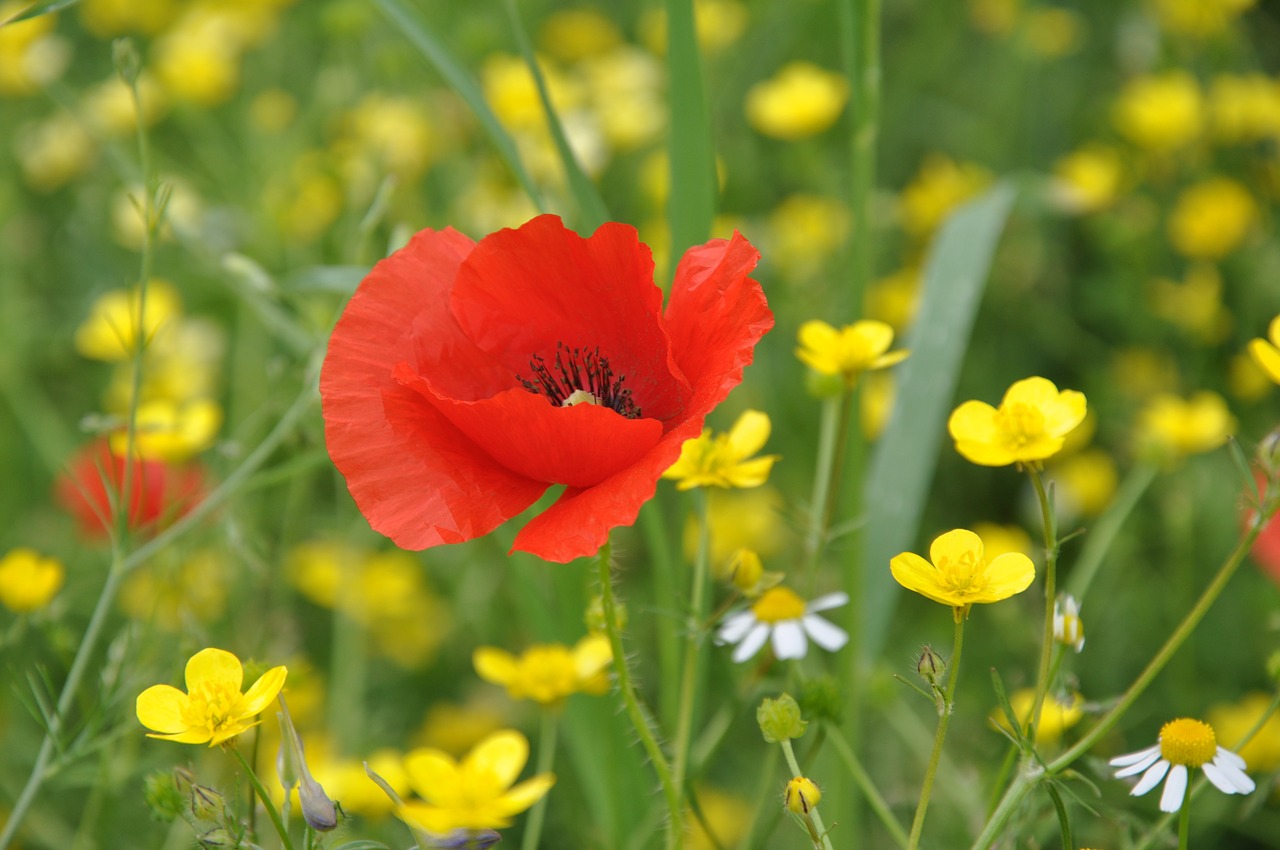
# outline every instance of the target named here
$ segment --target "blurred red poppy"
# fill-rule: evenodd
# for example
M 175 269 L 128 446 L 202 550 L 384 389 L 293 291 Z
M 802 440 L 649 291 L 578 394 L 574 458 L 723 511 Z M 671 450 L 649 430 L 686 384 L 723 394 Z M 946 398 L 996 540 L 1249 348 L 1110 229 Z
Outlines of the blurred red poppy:
M 121 506 L 126 466 L 125 458 L 112 451 L 106 438 L 81 447 L 55 482 L 55 494 L 58 502 L 74 516 L 85 534 L 92 537 L 104 537 L 114 525 L 112 505 Z M 131 530 L 148 533 L 171 523 L 194 507 L 206 493 L 205 477 L 201 467 L 195 463 L 177 464 L 135 458 L 130 472 L 128 526 Z
M 1251 555 L 1276 584 L 1280 584 L 1280 514 L 1272 516 L 1256 538 L 1251 548 Z M 1264 492 L 1267 485 L 1266 478 L 1259 474 L 1256 478 L 1259 490 Z M 1246 519 L 1252 519 L 1254 512 L 1249 510 L 1246 514 Z
M 567 487 L 556 502 L 519 531 L 513 547 L 559 563 L 595 553 L 615 526 L 631 524 L 687 438 L 699 436 L 705 416 L 739 383 L 757 342 L 774 324 L 761 288 L 749 275 L 760 255 L 740 234 L 690 249 L 679 263 L 665 311 L 650 252 L 630 226 L 608 222 L 586 239 L 567 229 L 556 216 L 540 215 L 519 228 L 497 231 L 477 243 L 451 229 L 421 231 L 403 248 L 377 264 L 357 290 L 333 332 L 320 380 L 328 451 L 369 523 L 405 549 L 476 539 L 527 508 L 555 483 Z

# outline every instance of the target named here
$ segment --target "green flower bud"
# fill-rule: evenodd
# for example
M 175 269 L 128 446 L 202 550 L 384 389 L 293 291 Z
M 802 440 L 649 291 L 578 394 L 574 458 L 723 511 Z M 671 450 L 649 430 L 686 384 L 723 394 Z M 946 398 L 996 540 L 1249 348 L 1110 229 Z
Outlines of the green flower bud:
M 144 799 L 154 819 L 166 823 L 172 822 L 185 811 L 186 797 L 176 784 L 174 775 L 166 771 L 158 771 L 147 775 L 144 780 Z
M 803 736 L 807 723 L 802 718 L 800 708 L 795 699 L 788 694 L 784 693 L 776 699 L 765 698 L 757 710 L 757 720 L 766 743 L 775 743 Z
M 916 665 L 918 674 L 933 688 L 938 688 L 942 686 L 942 680 L 946 670 L 946 664 L 942 657 L 927 644 L 922 649 Z
M 116 38 L 112 44 L 112 56 L 115 69 L 125 83 L 131 87 L 135 85 L 141 68 L 141 59 L 135 44 L 130 38 Z
M 226 803 L 224 797 L 214 789 L 197 784 L 191 786 L 189 798 L 191 815 L 198 821 L 214 823 L 220 823 L 224 821 L 226 816 Z

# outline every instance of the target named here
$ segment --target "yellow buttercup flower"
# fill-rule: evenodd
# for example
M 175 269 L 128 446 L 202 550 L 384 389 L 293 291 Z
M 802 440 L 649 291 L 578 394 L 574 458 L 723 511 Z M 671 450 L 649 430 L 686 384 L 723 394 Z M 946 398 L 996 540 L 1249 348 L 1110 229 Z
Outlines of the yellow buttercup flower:
M 1178 327 L 1206 345 L 1213 345 L 1223 342 L 1232 329 L 1232 318 L 1222 299 L 1223 282 L 1220 274 L 1212 264 L 1195 262 L 1187 271 L 1183 281 L 1179 282 L 1159 278 L 1149 285 L 1147 300 L 1153 313 Z
M 1017 552 L 1031 557 L 1037 549 L 1028 533 L 1021 527 L 1014 525 L 1005 525 L 989 522 L 979 522 L 974 524 L 973 531 L 981 538 L 985 555 L 989 560 L 1009 552 Z
M 1091 516 L 1099 514 L 1109 505 L 1120 482 L 1115 460 L 1103 449 L 1090 448 L 1070 455 L 1054 462 L 1050 472 L 1056 486 L 1056 498 L 1059 509 L 1072 515 L 1078 513 Z
M 1075 725 L 1084 715 L 1084 699 L 1078 692 L 1068 695 L 1049 694 L 1043 701 L 1036 729 L 1036 745 L 1056 743 L 1065 731 Z M 1030 716 L 1035 700 L 1035 690 L 1030 688 L 1017 690 L 1009 696 L 1010 706 L 1013 710 L 1018 723 L 1025 726 Z M 998 708 L 991 713 L 991 721 L 996 725 L 1008 730 L 1008 720 L 1003 711 Z
M 1194 77 L 1184 71 L 1173 71 L 1160 75 L 1139 77 L 1130 81 L 1121 92 L 1113 110 L 1113 122 L 1120 134 L 1142 149 L 1156 153 L 1173 151 L 1195 141 L 1203 131 L 1205 109 L 1200 89 Z
M 955 208 L 977 195 L 992 182 L 991 172 L 979 165 L 965 162 L 959 163 L 943 155 L 933 154 L 925 159 L 913 180 L 902 191 L 899 201 L 901 222 L 905 230 L 913 236 L 923 238 L 932 233 Z
M 232 653 L 217 648 L 207 648 L 199 652 L 187 662 L 185 674 L 187 693 L 168 685 L 155 685 L 142 692 L 137 698 L 136 711 L 139 722 L 153 731 L 147 736 L 184 743 L 216 745 L 233 738 L 257 724 L 254 719 L 278 696 L 288 672 L 284 666 L 277 666 L 264 673 L 246 692 L 242 693 L 243 669 L 240 660 Z
M 766 482 L 773 464 L 778 458 L 777 454 L 752 458 L 764 445 L 771 431 L 771 423 L 767 414 L 749 409 L 741 414 L 729 432 L 716 435 L 709 429 L 704 429 L 701 436 L 685 441 L 679 459 L 663 474 L 664 478 L 678 481 L 677 487 L 681 490 L 711 486 L 729 488 L 757 487 Z
M 809 62 L 797 61 L 784 66 L 775 77 L 756 84 L 748 91 L 745 105 L 747 118 L 752 127 L 764 135 L 789 141 L 810 137 L 831 127 L 838 118 L 848 98 L 848 84 L 843 75 L 823 69 Z
M 846 205 L 837 199 L 798 192 L 782 200 L 770 213 L 768 219 L 768 255 L 775 261 L 779 270 L 796 279 L 809 279 L 821 273 L 829 258 L 845 244 L 851 227 L 852 217 Z
M 548 16 L 539 29 L 538 44 L 559 61 L 570 63 L 607 52 L 622 43 L 622 36 L 616 24 L 602 13 L 593 9 L 578 8 L 557 11 Z
M 907 350 L 888 351 L 894 336 L 892 327 L 882 322 L 871 320 L 862 320 L 838 329 L 822 320 L 811 320 L 804 323 L 799 330 L 800 347 L 795 351 L 799 359 L 821 374 L 842 376 L 846 384 L 852 387 L 864 371 L 886 368 L 904 360 L 909 354 Z
M 1008 389 L 998 409 L 982 401 L 967 401 L 954 410 L 947 424 L 959 453 L 971 462 L 986 466 L 1003 466 L 1015 463 L 1035 464 L 1061 451 L 1067 435 L 1085 419 L 1086 401 L 1083 394 L 1070 390 L 1059 391 L 1052 382 L 1039 376 L 1017 381 Z
M 410 825 L 438 834 L 449 833 L 456 829 L 473 830 L 502 828 L 510 825 L 513 816 L 529 808 L 547 793 L 556 780 L 551 773 L 540 774 L 512 787 L 528 758 L 528 740 L 518 732 L 504 729 L 483 739 L 460 763 L 443 751 L 426 748 L 414 750 L 405 757 L 404 764 L 410 786 L 423 799 L 404 801 L 397 814 Z
M 147 401 L 137 407 L 133 448 L 138 457 L 174 463 L 182 462 L 204 451 L 212 445 L 222 424 L 222 408 L 208 398 L 182 403 L 161 400 Z M 118 455 L 123 456 L 129 448 L 127 430 L 121 429 L 110 434 L 111 449 Z
M 547 705 L 558 703 L 574 693 L 583 692 L 598 695 L 608 690 L 608 680 L 604 671 L 612 660 L 612 652 L 608 638 L 601 634 L 593 634 L 581 639 L 573 649 L 559 644 L 534 645 L 518 657 L 497 647 L 480 647 L 473 653 L 473 663 L 478 675 L 484 680 L 504 686 L 513 699 L 529 699 Z
M 1221 739 L 1230 744 L 1237 744 L 1266 716 L 1265 722 L 1253 737 L 1239 749 L 1239 754 L 1255 771 L 1266 774 L 1280 768 L 1280 714 L 1269 713 L 1271 695 L 1260 692 L 1254 692 L 1246 695 L 1236 703 L 1214 705 L 1207 713 L 1207 722 L 1214 728 Z
M 1209 104 L 1214 138 L 1230 144 L 1254 142 L 1280 136 L 1280 82 L 1261 74 L 1221 75 L 1214 78 L 1209 91 Z
M 1068 154 L 1057 161 L 1054 166 L 1053 198 L 1067 211 L 1079 214 L 1095 212 L 1111 205 L 1119 194 L 1124 178 L 1124 166 L 1119 153 L 1114 148 L 1098 144 L 1090 144 Z
M 705 54 L 718 54 L 739 39 L 746 30 L 750 14 L 745 5 L 739 0 L 694 0 L 695 33 L 698 45 Z M 660 55 L 665 53 L 667 36 L 666 11 L 660 4 L 649 9 L 641 16 L 638 27 L 642 41 L 651 52 Z
M 1138 424 L 1138 440 L 1143 449 L 1159 458 L 1170 461 L 1193 454 L 1206 452 L 1221 446 L 1233 432 L 1236 422 L 1223 398 L 1214 392 L 1202 391 L 1187 399 L 1170 394 L 1161 394 L 1152 399 L 1140 414 Z
M 1280 385 L 1280 314 L 1270 322 L 1267 339 L 1256 338 L 1250 341 L 1248 348 L 1249 354 L 1266 375 L 1273 381 Z
M 68 64 L 72 48 L 56 33 L 56 15 L 42 15 L 16 23 L 6 23 L 12 18 L 29 8 L 29 4 L 20 0 L 0 1 L 0 22 L 5 22 L 0 28 L 0 95 L 26 95 L 35 93 L 40 86 L 56 80 Z
M 0 562 L 0 603 L 15 613 L 25 613 L 45 607 L 57 593 L 64 581 L 65 571 L 62 565 L 57 559 L 42 556 L 31 548 L 19 547 L 8 552 Z
M 94 162 L 96 144 L 79 121 L 68 113 L 60 112 L 42 120 L 26 122 L 13 131 L 13 151 L 21 166 L 24 180 L 33 189 L 40 192 L 51 192 L 57 190 L 88 171 Z
M 1193 259 L 1212 260 L 1220 259 L 1240 246 L 1259 217 L 1257 204 L 1247 190 L 1237 182 L 1224 178 L 1211 178 L 1187 188 L 1178 197 L 1168 222 L 1168 234 L 1173 247 L 1182 255 Z
M 139 328 L 139 291 L 113 290 L 98 298 L 91 307 L 90 316 L 76 329 L 74 341 L 77 352 L 88 358 L 112 362 L 130 359 L 134 354 Z M 144 346 L 149 345 L 160 332 L 179 318 L 182 308 L 177 291 L 165 281 L 154 279 L 148 284 L 141 324 Z
M 1161 28 L 1171 33 L 1202 38 L 1218 35 L 1224 32 L 1237 17 L 1254 5 L 1255 0 L 1150 0 Z
M 957 622 L 966 617 L 973 604 L 1001 601 L 1025 590 L 1035 578 L 1035 568 L 1030 558 L 1020 552 L 1009 552 L 988 560 L 980 537 L 972 531 L 958 528 L 936 537 L 930 546 L 930 562 L 911 552 L 904 552 L 891 559 L 890 565 L 893 576 L 899 584 L 932 600 L 952 607 Z

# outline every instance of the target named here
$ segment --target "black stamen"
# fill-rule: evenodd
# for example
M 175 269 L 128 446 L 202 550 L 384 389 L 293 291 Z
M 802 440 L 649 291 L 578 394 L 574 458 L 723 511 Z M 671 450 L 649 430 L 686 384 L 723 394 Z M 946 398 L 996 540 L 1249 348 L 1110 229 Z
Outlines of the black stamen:
M 560 406 L 576 391 L 585 391 L 598 399 L 601 406 L 608 407 L 624 417 L 633 419 L 642 416 L 632 397 L 631 390 L 623 387 L 625 375 L 614 375 L 607 358 L 601 356 L 598 347 L 593 351 L 576 348 L 571 349 L 558 342 L 554 366 L 550 368 L 541 355 L 534 355 L 529 362 L 534 377 L 531 381 L 517 374 L 517 379 L 526 391 L 546 396 L 553 405 Z

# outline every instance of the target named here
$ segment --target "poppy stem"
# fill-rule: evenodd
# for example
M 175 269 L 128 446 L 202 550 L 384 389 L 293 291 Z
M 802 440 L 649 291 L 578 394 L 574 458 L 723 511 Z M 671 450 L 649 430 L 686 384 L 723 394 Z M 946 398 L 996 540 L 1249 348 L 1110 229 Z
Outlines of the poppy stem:
M 618 688 L 629 718 L 656 772 L 668 805 L 669 817 L 666 850 L 680 850 L 683 846 L 683 816 L 680 791 L 673 782 L 670 765 L 655 736 L 654 723 L 648 710 L 640 703 L 632 681 L 630 668 L 621 638 L 616 601 L 613 588 L 611 541 L 607 539 L 598 552 L 598 563 L 602 605 L 604 611 L 605 629 L 610 642 Z

